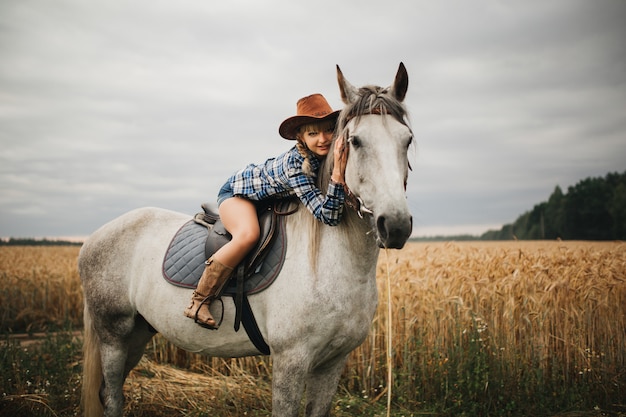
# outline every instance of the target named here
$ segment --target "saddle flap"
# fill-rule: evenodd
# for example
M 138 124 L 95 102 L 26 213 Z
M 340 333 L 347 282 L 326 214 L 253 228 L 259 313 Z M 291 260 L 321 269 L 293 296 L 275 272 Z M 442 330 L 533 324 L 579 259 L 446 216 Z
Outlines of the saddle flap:
M 259 224 L 260 232 L 260 236 L 257 243 L 244 259 L 245 271 L 245 275 L 249 276 L 255 272 L 263 261 L 268 248 L 271 244 L 275 235 L 278 216 L 283 216 L 291 214 L 298 208 L 296 203 L 296 209 L 289 210 L 293 201 L 289 199 L 255 202 Z M 204 219 L 211 219 L 213 225 L 209 232 L 205 248 L 205 253 L 207 260 L 220 248 L 232 239 L 232 235 L 226 230 L 217 213 L 213 211 L 209 205 L 205 203 L 202 207 L 204 211 Z
M 276 215 L 273 206 L 268 206 L 265 210 L 258 213 L 259 216 L 260 237 L 257 244 L 246 258 L 246 269 L 254 271 L 256 267 L 262 260 L 262 256 L 261 256 L 268 247 L 274 236 L 276 221 Z
M 221 221 L 210 219 L 211 225 L 206 222 L 205 214 L 212 215 L 218 215 L 207 205 L 203 205 L 204 213 L 199 213 L 191 220 L 184 224 L 174 236 L 166 252 L 163 264 L 163 276 L 169 283 L 189 288 L 195 288 L 204 268 L 204 261 L 209 258 L 213 253 L 231 239 L 231 235 L 226 231 Z M 284 218 L 297 210 L 300 205 L 291 200 L 282 200 L 258 207 L 261 236 L 258 243 L 245 260 L 245 290 L 249 295 L 262 291 L 270 285 L 277 276 L 284 261 L 286 252 L 286 242 Z M 230 279 L 225 292 L 230 295 L 234 293 L 233 285 L 235 280 Z
M 220 248 L 230 241 L 232 237 L 228 231 L 225 228 L 219 217 L 214 221 L 213 227 L 209 229 L 209 233 L 205 245 L 205 258 L 208 259 Z

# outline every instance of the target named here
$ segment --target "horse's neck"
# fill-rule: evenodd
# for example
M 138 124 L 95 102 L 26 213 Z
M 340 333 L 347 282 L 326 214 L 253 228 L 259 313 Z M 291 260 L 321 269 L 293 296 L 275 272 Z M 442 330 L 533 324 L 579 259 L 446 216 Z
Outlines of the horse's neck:
M 331 243 L 327 245 L 348 256 L 358 258 L 375 265 L 379 251 L 375 236 L 376 236 L 369 217 L 362 218 L 352 209 L 344 205 L 343 219 L 339 225 L 334 227 L 322 226 L 318 223 L 317 233 L 321 234 L 321 237 L 336 243 Z M 318 183 L 322 192 L 326 193 L 329 182 L 331 178 L 333 155 L 332 150 L 327 157 L 321 161 L 318 173 Z M 335 146 L 330 146 L 333 151 Z
M 373 261 L 375 265 L 379 250 L 376 240 L 376 235 L 371 225 L 369 218 L 361 218 L 351 209 L 345 206 L 342 223 L 336 227 L 330 228 L 325 228 L 324 232 L 328 233 L 334 239 L 340 242 L 336 250 L 342 250 L 353 257 L 366 261 Z
M 349 266 L 355 277 L 368 278 L 367 275 L 375 271 L 379 250 L 369 218 L 361 218 L 353 211 L 345 206 L 342 222 L 336 226 L 325 225 L 314 218 L 302 205 L 297 213 L 292 217 L 290 230 L 288 238 L 289 245 L 294 244 L 298 246 L 297 250 L 308 254 L 309 262 L 316 265 L 318 269 L 335 268 Z

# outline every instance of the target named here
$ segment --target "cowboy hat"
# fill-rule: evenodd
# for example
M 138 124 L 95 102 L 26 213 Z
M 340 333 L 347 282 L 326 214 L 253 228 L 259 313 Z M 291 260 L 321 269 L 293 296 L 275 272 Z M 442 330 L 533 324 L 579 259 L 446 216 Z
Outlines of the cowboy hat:
M 323 121 L 336 119 L 340 111 L 333 111 L 324 97 L 320 94 L 314 94 L 300 99 L 297 103 L 297 114 L 283 121 L 279 128 L 279 133 L 284 139 L 295 140 L 297 135 L 297 131 L 302 125 L 314 123 L 318 123 Z

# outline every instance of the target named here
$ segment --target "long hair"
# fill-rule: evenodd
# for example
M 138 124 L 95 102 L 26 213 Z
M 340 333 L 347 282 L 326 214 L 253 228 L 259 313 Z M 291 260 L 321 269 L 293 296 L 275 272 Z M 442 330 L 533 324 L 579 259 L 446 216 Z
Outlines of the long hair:
M 302 167 L 304 174 L 308 176 L 314 177 L 318 174 L 313 171 L 310 161 L 310 153 L 306 145 L 303 140 L 298 137 L 296 147 L 299 153 L 304 159 Z

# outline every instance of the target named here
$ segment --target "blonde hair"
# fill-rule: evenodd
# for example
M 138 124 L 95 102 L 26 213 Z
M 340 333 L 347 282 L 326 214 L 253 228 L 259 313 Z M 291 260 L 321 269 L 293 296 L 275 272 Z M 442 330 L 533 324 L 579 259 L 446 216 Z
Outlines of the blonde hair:
M 302 138 L 302 136 L 305 132 L 317 130 L 318 131 L 323 131 L 329 129 L 334 130 L 336 121 L 334 120 L 328 120 L 320 122 L 304 124 L 297 128 L 296 139 L 297 140 L 296 147 L 299 153 L 303 156 L 304 160 L 302 168 L 304 173 L 309 176 L 315 177 L 316 173 L 312 169 L 311 164 L 309 159 L 311 155 L 305 142 Z

